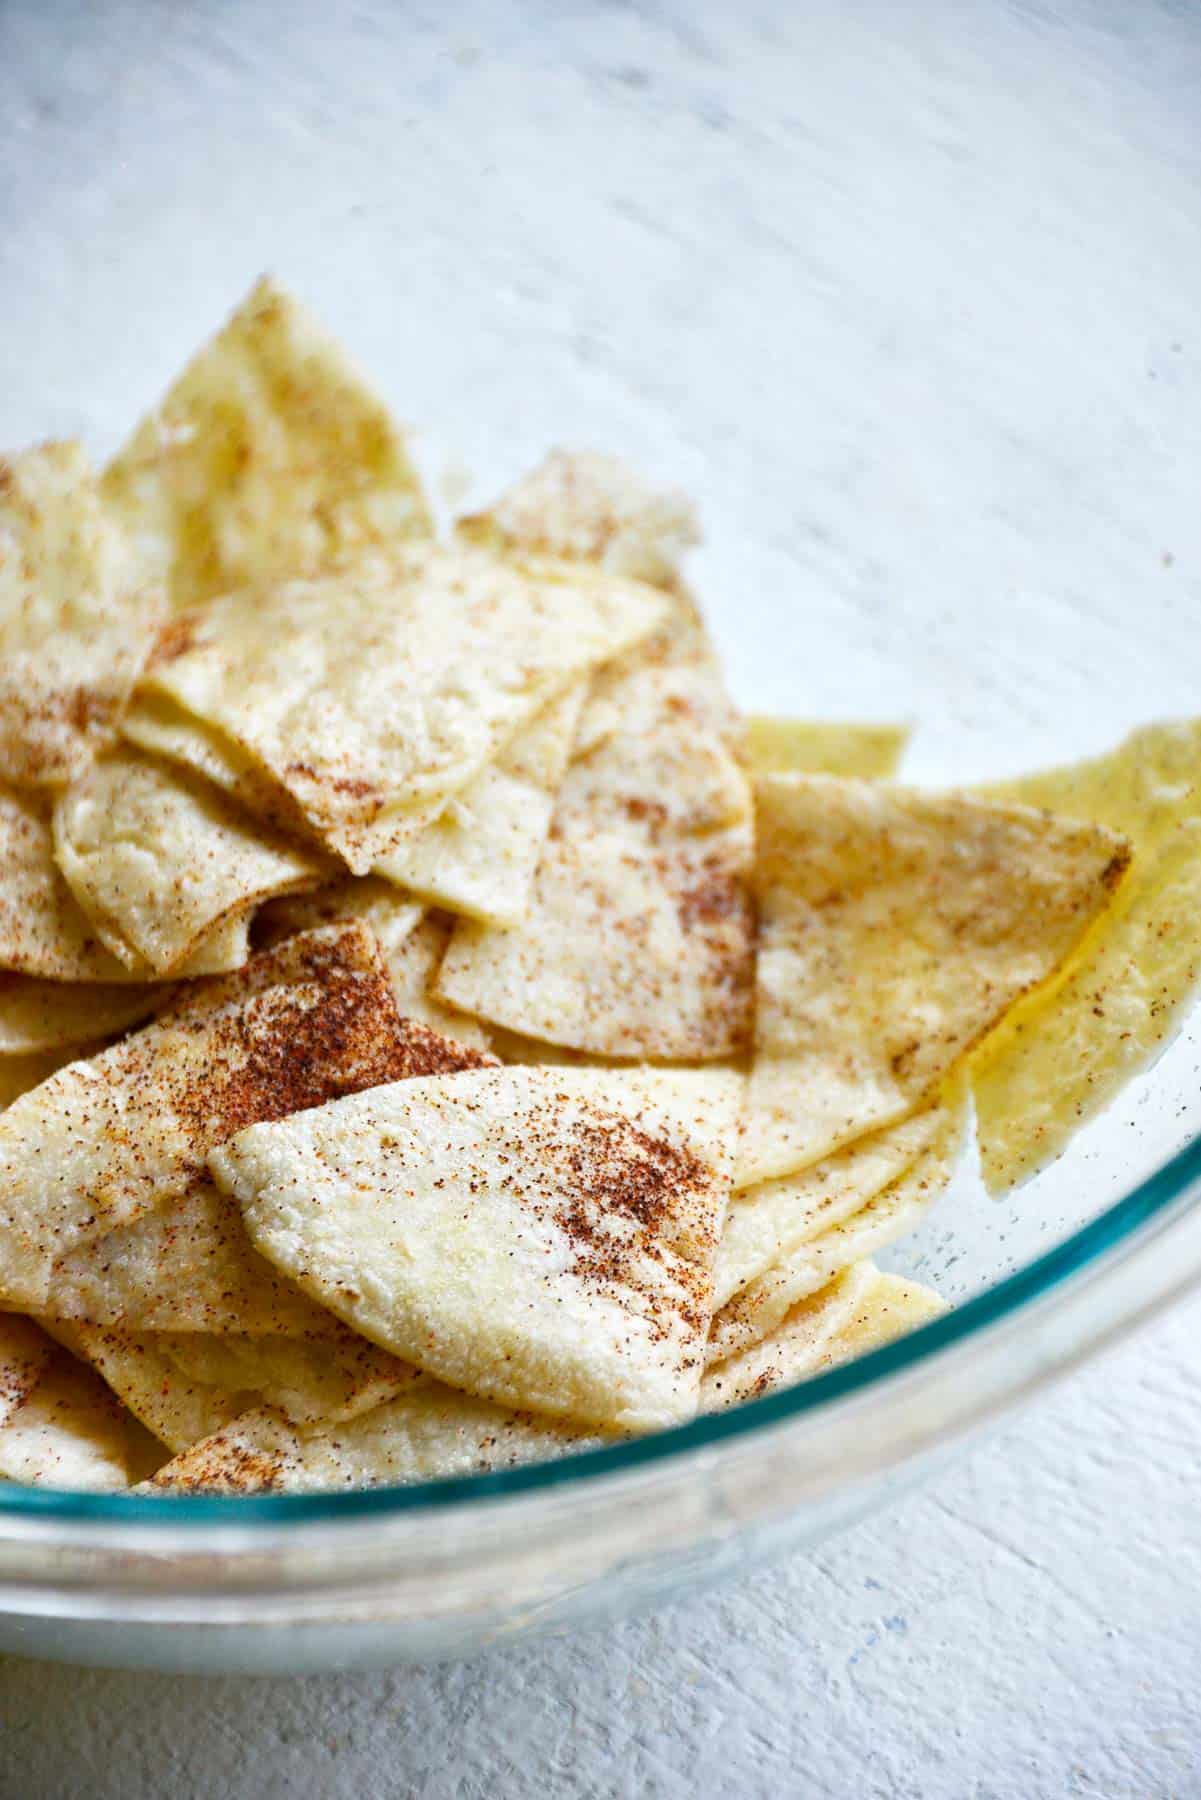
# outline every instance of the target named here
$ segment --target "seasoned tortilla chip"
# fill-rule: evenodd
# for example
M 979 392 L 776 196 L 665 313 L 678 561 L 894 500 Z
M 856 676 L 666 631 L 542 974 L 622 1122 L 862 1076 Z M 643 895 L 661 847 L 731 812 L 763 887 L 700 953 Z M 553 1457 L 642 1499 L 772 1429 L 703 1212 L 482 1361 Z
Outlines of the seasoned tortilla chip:
M 249 1243 L 238 1204 L 199 1176 L 184 1195 L 167 1206 L 73 1249 L 53 1265 L 43 1316 L 145 1332 L 247 1333 L 257 1337 L 273 1336 L 321 1339 L 342 1331 L 333 1316 L 284 1279 Z
M 423 1024 L 459 1044 L 483 1050 L 491 1048 L 490 1036 L 475 1018 L 442 1003 L 432 989 L 454 927 L 449 917 L 411 902 L 390 883 L 373 878 L 349 881 L 313 894 L 283 899 L 266 905 L 255 925 L 265 943 L 277 942 L 294 931 L 343 918 L 360 919 L 378 937 L 400 1014 Z
M 110 952 L 77 902 L 56 862 L 49 804 L 41 795 L 0 787 L 0 968 L 48 981 L 70 984 L 106 984 L 146 982 L 155 976 L 149 964 L 132 969 Z M 244 963 L 248 950 L 246 919 L 234 918 L 218 922 L 175 972 L 182 977 L 222 972 Z M 102 1025 L 86 1035 L 95 1036 L 106 1028 Z
M 348 1331 L 315 1347 L 293 1339 L 245 1339 L 133 1332 L 78 1323 L 67 1326 L 55 1321 L 53 1328 L 61 1340 L 90 1362 L 131 1413 L 174 1453 L 187 1449 L 253 1407 L 273 1405 L 297 1423 L 339 1422 L 381 1403 L 420 1378 L 413 1369 Z
M 1018 779 L 988 791 L 1002 799 L 1022 801 L 1120 831 L 1134 843 L 1134 861 L 1111 909 L 1105 913 L 1052 983 L 1020 1004 L 981 1046 L 972 1063 L 983 1174 L 990 1191 L 1000 1192 L 1029 1176 L 1061 1152 L 1079 1127 L 1098 1112 L 1174 1033 L 1201 979 L 1201 720 L 1138 730 L 1113 752 L 1087 762 Z
M 0 1114 L 0 1303 L 37 1310 L 46 1304 L 55 1262 L 75 1248 L 183 1196 L 203 1170 L 206 1151 L 252 1120 L 277 1117 L 371 1084 L 401 1078 L 412 1068 L 412 1042 L 434 1038 L 415 1024 L 401 1025 L 374 941 L 360 925 L 346 925 L 290 939 L 236 973 L 181 989 L 174 1003 L 152 1024 L 88 1062 L 72 1063 Z M 460 1066 L 461 1052 L 447 1050 L 439 1067 Z
M 1126 841 L 1105 828 L 956 794 L 931 794 L 821 776 L 767 776 L 756 784 L 759 841 L 756 874 L 760 907 L 756 1042 L 736 1185 L 745 1186 L 806 1167 L 840 1147 L 907 1114 L 1022 994 L 1052 974 L 1107 905 L 1130 857 Z
M 456 529 L 461 537 L 496 551 L 512 554 L 541 554 L 593 562 L 613 573 L 667 586 L 674 578 L 683 553 L 701 539 L 692 503 L 682 493 L 654 490 L 615 457 L 595 452 L 570 452 L 557 449 L 501 496 L 491 509 L 459 520 Z
M 199 1173 L 179 1198 L 99 1237 L 90 1237 L 55 1262 L 44 1309 L 47 1316 L 139 1331 L 330 1339 L 345 1333 L 333 1316 L 288 1281 L 250 1245 L 238 1204 Z M 487 1059 L 408 1020 L 395 1025 L 395 1047 L 388 1069 L 391 1079 L 480 1066 Z
M 496 759 L 455 796 L 440 817 L 403 840 L 376 864 L 379 874 L 450 910 L 502 926 L 518 924 L 526 912 L 537 865 L 549 831 L 556 797 L 565 772 L 588 685 L 582 681 L 572 684 L 508 742 Z
M 755 776 L 789 773 L 805 773 L 868 779 L 887 779 L 895 773 L 910 734 L 908 726 L 840 724 L 764 715 L 751 715 L 746 721 L 746 752 L 749 765 Z
M 416 821 L 433 819 L 553 697 L 590 668 L 647 635 L 662 617 L 663 603 L 654 589 L 566 563 L 511 564 L 470 549 L 397 546 L 392 554 L 368 558 L 332 573 L 228 594 L 180 620 L 161 642 L 144 680 L 145 692 L 164 696 L 246 751 L 302 811 L 313 831 L 358 874 L 366 873 Z
M 13 1314 L 0 1314 L 0 1428 L 35 1389 L 47 1365 L 56 1354 L 54 1344 L 32 1320 Z
M 131 969 L 150 965 L 159 976 L 171 973 L 230 915 L 244 912 L 270 895 L 317 883 L 328 868 L 321 859 L 267 832 L 206 783 L 130 747 L 99 761 L 58 800 L 53 818 L 56 858 L 75 896 L 107 947 Z
M 262 279 L 216 337 L 192 359 L 156 410 L 145 419 L 102 478 L 105 501 L 126 526 L 146 567 L 162 577 L 175 606 L 190 606 L 240 586 L 268 582 L 316 569 L 373 545 L 429 535 L 432 527 L 418 480 L 396 426 L 338 347 L 294 300 L 269 279 Z
M 721 1072 L 610 1071 L 497 1068 L 402 1083 L 241 1134 L 209 1157 L 217 1182 L 238 1197 L 255 1247 L 348 1323 L 441 1380 L 499 1403 L 618 1428 L 649 1427 L 687 1416 L 694 1408 L 711 1305 L 712 1262 L 728 1194 L 727 1145 L 737 1104 L 738 1078 Z
M 544 1416 L 510 1411 L 426 1379 L 392 1401 L 334 1428 L 301 1429 L 276 1410 L 248 1412 L 158 1470 L 146 1490 L 236 1494 L 360 1489 L 473 1474 L 556 1457 L 611 1441 L 583 1428 Z
M 581 725 L 578 753 L 560 788 L 552 829 L 537 872 L 530 906 L 521 926 L 506 932 L 468 922 L 459 927 L 441 969 L 437 990 L 443 999 L 514 1033 L 602 1056 L 692 1062 L 731 1057 L 747 1046 L 753 978 L 753 918 L 745 877 L 751 858 L 752 821 L 747 783 L 720 730 L 721 695 L 707 708 L 689 699 L 690 686 L 707 693 L 712 685 L 692 656 L 687 622 L 678 664 L 662 645 L 625 657 L 619 680 L 609 670 L 598 680 Z
M 870 1261 L 857 1262 L 792 1308 L 768 1336 L 707 1370 L 702 1386 L 701 1410 L 708 1412 L 762 1397 L 777 1386 L 788 1386 L 878 1348 L 946 1311 L 946 1305 L 932 1289 L 877 1270 Z
M 741 1351 L 774 1331 L 795 1304 L 825 1286 L 842 1269 L 873 1254 L 918 1228 L 929 1209 L 950 1184 L 963 1145 L 967 1114 L 961 1095 L 934 1109 L 934 1132 L 911 1163 L 858 1207 L 835 1222 L 826 1223 L 817 1235 L 796 1241 L 723 1304 L 713 1317 L 706 1356 L 710 1365 Z
M 947 1109 L 937 1104 L 859 1140 L 798 1173 L 758 1184 L 734 1194 L 727 1216 L 715 1266 L 714 1304 L 719 1308 L 794 1250 L 850 1217 L 900 1177 L 917 1161 L 947 1125 Z
M 162 1461 L 162 1452 L 148 1446 L 143 1432 L 95 1374 L 66 1353 L 57 1350 L 30 1396 L 0 1428 L 0 1479 L 26 1485 L 88 1492 L 119 1491 L 144 1478 Z
M 0 462 L 0 780 L 23 785 L 61 784 L 80 774 L 97 748 L 113 738 L 120 713 L 149 650 L 161 611 L 161 592 L 136 574 L 129 548 L 114 521 L 105 514 L 89 461 L 78 443 L 50 443 Z
M 71 1049 L 113 1035 L 145 1020 L 169 998 L 169 989 L 131 985 L 75 985 L 32 978 L 0 971 L 0 1067 L 7 1058 Z

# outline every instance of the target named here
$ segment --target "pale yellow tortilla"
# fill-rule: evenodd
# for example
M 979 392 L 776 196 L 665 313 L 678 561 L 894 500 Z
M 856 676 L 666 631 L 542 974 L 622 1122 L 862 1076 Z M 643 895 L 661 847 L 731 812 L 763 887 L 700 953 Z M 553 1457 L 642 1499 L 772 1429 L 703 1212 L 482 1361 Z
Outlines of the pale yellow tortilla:
M 150 1446 L 132 1418 L 92 1371 L 62 1351 L 56 1351 L 31 1395 L 0 1428 L 0 1479 L 25 1485 L 86 1492 L 117 1492 L 147 1477 L 162 1460 L 162 1451 Z
M 746 756 L 754 776 L 788 773 L 805 773 L 869 779 L 887 779 L 894 775 L 910 735 L 908 726 L 844 724 L 751 714 L 746 721 Z
M 106 946 L 131 969 L 149 966 L 162 977 L 176 970 L 222 921 L 273 895 L 317 883 L 328 870 L 323 860 L 266 831 L 207 783 L 130 747 L 97 762 L 58 800 L 53 817 L 56 859 L 76 898 Z
M 47 1365 L 56 1353 L 53 1343 L 32 1320 L 13 1314 L 0 1313 L 0 1428 L 29 1397 L 36 1387 Z
M 937 1104 L 863 1138 L 798 1173 L 761 1183 L 736 1193 L 729 1208 L 715 1266 L 715 1307 L 720 1308 L 784 1257 L 857 1212 L 874 1197 L 906 1173 L 947 1126 L 947 1111 Z
M 94 1054 L 104 1047 L 101 1043 L 56 1051 L 31 1053 L 26 1055 L 0 1056 L 0 1111 L 47 1079 L 66 1063 L 77 1056 Z
M 294 300 L 270 279 L 263 278 L 213 340 L 195 355 L 157 408 L 142 423 L 103 477 L 104 499 L 130 532 L 144 565 L 165 580 L 173 604 L 187 607 L 243 585 L 274 581 L 321 567 L 378 544 L 431 535 L 429 513 L 400 432 L 341 350 Z
M 48 443 L 9 459 L 0 458 L 0 780 L 23 785 L 58 785 L 80 774 L 96 750 L 114 736 L 118 718 L 150 648 L 161 611 L 161 592 L 136 570 L 123 534 L 103 509 L 91 465 L 78 443 Z
M 42 980 L 0 971 L 0 1068 L 6 1059 L 64 1051 L 114 1035 L 150 1017 L 169 997 L 169 989 L 131 985 L 74 985 Z
M 945 1312 L 946 1304 L 933 1290 L 895 1275 L 880 1272 L 869 1262 L 858 1262 L 796 1305 L 767 1337 L 706 1371 L 700 1405 L 707 1412 L 763 1397 L 778 1386 L 788 1386 L 881 1347 Z
M 569 452 L 558 449 L 506 491 L 490 509 L 458 520 L 457 531 L 466 540 L 509 554 L 541 554 L 590 561 L 614 573 L 664 586 L 674 579 L 684 552 L 701 539 L 692 503 L 682 493 L 652 489 L 615 457 L 595 452 Z
M 295 931 L 343 918 L 358 919 L 374 932 L 380 943 L 399 1012 L 459 1044 L 483 1050 L 491 1049 L 491 1034 L 474 1018 L 441 1002 L 432 989 L 455 925 L 446 915 L 424 909 L 387 882 L 372 877 L 348 881 L 331 888 L 270 903 L 260 915 L 258 927 L 265 943 L 276 942 Z
M 0 787 L 0 971 L 12 971 L 41 980 L 80 985 L 149 982 L 156 974 L 148 963 L 132 969 L 108 949 L 75 898 L 55 859 L 50 804 L 42 795 Z M 248 953 L 248 923 L 243 915 L 218 921 L 174 972 L 180 976 L 220 973 L 241 966 Z M 100 1026 L 84 1035 L 96 1037 L 106 1027 Z
M 572 684 L 508 742 L 495 759 L 457 794 L 438 818 L 402 841 L 376 864 L 378 873 L 448 910 L 504 927 L 519 923 L 527 912 L 537 865 L 549 831 L 557 793 L 563 780 L 586 692 L 586 681 Z
M 347 925 L 290 939 L 236 973 L 181 989 L 174 1003 L 152 1024 L 89 1061 L 71 1063 L 0 1114 L 0 1304 L 37 1311 L 46 1304 L 55 1263 L 75 1248 L 182 1197 L 202 1171 L 207 1150 L 253 1119 L 276 1117 L 376 1081 L 400 1079 L 412 1066 L 412 1040 L 421 1027 L 402 1028 L 375 943 L 361 925 Z
M 826 1222 L 815 1235 L 796 1239 L 716 1311 L 711 1326 L 705 1360 L 711 1365 L 749 1347 L 776 1330 L 795 1305 L 820 1289 L 845 1267 L 869 1257 L 917 1229 L 952 1179 L 962 1150 L 966 1126 L 966 1110 L 961 1093 L 934 1110 L 934 1130 L 916 1157 L 894 1178 L 836 1221 Z
M 259 1337 L 329 1338 L 342 1330 L 333 1317 L 282 1277 L 248 1242 L 239 1206 L 204 1177 L 197 1177 L 184 1195 L 163 1208 L 80 1245 L 54 1263 L 43 1316 L 141 1332 L 247 1333 Z
M 1123 832 L 1134 845 L 1134 862 L 1114 901 L 1051 984 L 1020 1003 L 974 1055 L 972 1066 L 983 1174 L 990 1191 L 1001 1192 L 1031 1175 L 1063 1151 L 1077 1129 L 1104 1107 L 1174 1033 L 1201 980 L 1201 720 L 1138 730 L 1113 752 L 1087 762 L 1013 780 L 987 791 L 1001 799 L 1022 801 Z
M 313 831 L 358 874 L 366 874 L 416 822 L 432 820 L 553 697 L 595 665 L 649 634 L 661 618 L 664 604 L 652 588 L 565 563 L 510 563 L 473 550 L 404 545 L 328 574 L 226 595 L 186 618 L 163 640 L 143 680 L 146 693 L 164 696 L 251 756 L 300 809 Z
M 465 921 L 457 930 L 437 980 L 441 998 L 508 1031 L 595 1056 L 687 1062 L 726 1059 L 746 1048 L 750 1032 L 754 924 L 746 878 L 752 855 L 752 825 L 748 785 L 720 727 L 726 705 L 695 652 L 693 620 L 686 610 L 678 615 L 677 653 L 667 631 L 599 676 L 584 712 L 576 755 L 559 790 L 552 829 L 536 874 L 530 907 L 520 927 L 505 932 Z
M 279 1408 L 288 1418 L 301 1425 L 341 1422 L 377 1405 L 420 1379 L 415 1371 L 349 1331 L 316 1347 L 293 1339 L 208 1338 L 202 1334 L 164 1334 L 54 1322 L 53 1330 L 94 1368 L 136 1419 L 175 1454 L 206 1438 L 250 1408 L 265 1405 Z
M 729 1142 L 738 1099 L 738 1078 L 719 1072 L 556 1070 L 493 1068 L 395 1084 L 243 1133 L 211 1154 L 210 1166 L 219 1184 L 239 1198 L 253 1243 L 280 1269 L 363 1334 L 456 1387 L 503 1404 L 619 1429 L 654 1427 L 693 1412 L 711 1307 L 712 1262 L 728 1195 Z
M 549 1459 L 611 1441 L 569 1422 L 509 1410 L 426 1380 L 390 1402 L 334 1428 L 303 1429 L 275 1410 L 250 1411 L 160 1469 L 145 1491 L 241 1494 L 357 1489 L 474 1474 Z
M 830 777 L 776 775 L 757 781 L 759 940 L 755 1050 L 736 1183 L 740 1187 L 803 1169 L 845 1144 L 908 1114 L 1024 993 L 1052 975 L 1111 901 L 1130 854 L 1125 840 L 1103 827 L 956 794 L 931 794 Z

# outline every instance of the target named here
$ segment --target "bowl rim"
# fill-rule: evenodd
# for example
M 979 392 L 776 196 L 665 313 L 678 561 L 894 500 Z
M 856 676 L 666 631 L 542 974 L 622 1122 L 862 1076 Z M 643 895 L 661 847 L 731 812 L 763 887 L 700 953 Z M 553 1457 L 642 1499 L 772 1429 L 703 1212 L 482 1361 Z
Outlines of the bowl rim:
M 246 1527 L 255 1538 L 285 1524 L 331 1526 L 358 1521 L 390 1521 L 421 1512 L 464 1513 L 493 1501 L 583 1488 L 609 1477 L 665 1470 L 696 1452 L 716 1449 L 863 1398 L 872 1388 L 928 1366 L 935 1359 L 1014 1319 L 1108 1257 L 1120 1263 L 1196 1184 L 1201 1205 L 1201 1138 L 1201 1133 L 1117 1201 L 1048 1250 L 940 1316 L 878 1350 L 765 1397 L 639 1438 L 502 1470 L 345 1492 L 252 1496 L 92 1493 L 22 1486 L 0 1481 L 0 1521 L 80 1526 L 90 1523 L 183 1530 L 198 1547 L 204 1527 Z M 1109 1308 L 1106 1336 L 1147 1313 L 1144 1299 L 1131 1293 L 1128 1304 Z M 1179 1267 L 1159 1298 L 1164 1304 L 1179 1293 L 1183 1278 L 1201 1274 L 1201 1254 L 1194 1266 Z M 1064 1369 L 1080 1357 L 1065 1353 L 1057 1359 Z

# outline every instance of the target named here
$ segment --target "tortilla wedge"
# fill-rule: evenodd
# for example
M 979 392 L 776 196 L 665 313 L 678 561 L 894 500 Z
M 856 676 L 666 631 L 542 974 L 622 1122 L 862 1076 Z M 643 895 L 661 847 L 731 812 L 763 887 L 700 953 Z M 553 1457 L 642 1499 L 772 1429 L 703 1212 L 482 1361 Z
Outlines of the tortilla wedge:
M 22 785 L 60 785 L 81 773 L 97 749 L 114 737 L 119 716 L 148 653 L 161 613 L 162 597 L 152 582 L 139 580 L 123 535 L 102 507 L 95 477 L 83 449 L 75 443 L 48 443 L 0 463 L 0 780 Z
M 366 874 L 417 823 L 429 823 L 550 700 L 589 669 L 650 633 L 663 613 L 654 589 L 562 562 L 511 564 L 470 549 L 402 546 L 331 573 L 228 594 L 185 617 L 162 640 L 144 678 L 144 692 L 166 699 L 248 754 L 303 814 L 311 830 L 357 874 Z
M 131 535 L 143 564 L 164 582 L 174 606 L 188 607 L 238 587 L 282 579 L 400 539 L 429 537 L 432 522 L 400 432 L 342 352 L 299 304 L 269 278 L 263 278 L 213 340 L 199 351 L 103 475 L 103 498 Z
M 9 1058 L 65 1052 L 113 1035 L 145 1020 L 169 999 L 170 989 L 133 985 L 74 985 L 42 980 L 0 971 L 0 1066 Z
M 780 1260 L 852 1216 L 877 1195 L 903 1176 L 948 1128 L 948 1109 L 937 1103 L 849 1145 L 800 1172 L 744 1189 L 733 1195 L 715 1265 L 715 1308 L 720 1309 Z
M 791 1309 L 768 1336 L 707 1370 L 702 1386 L 701 1407 L 705 1413 L 760 1398 L 777 1387 L 792 1385 L 880 1347 L 946 1311 L 945 1302 L 930 1288 L 880 1271 L 867 1261 L 855 1263 Z
M 568 452 L 557 448 L 501 496 L 491 509 L 459 519 L 456 530 L 464 539 L 502 553 L 548 555 L 591 562 L 613 573 L 665 586 L 674 581 L 683 553 L 701 540 L 693 506 L 682 493 L 653 490 L 617 458 L 594 452 Z
M 206 1338 L 203 1334 L 163 1335 L 56 1322 L 54 1332 L 92 1365 L 135 1418 L 174 1454 L 189 1448 L 253 1407 L 273 1404 L 298 1423 L 339 1422 L 377 1405 L 419 1378 L 413 1370 L 348 1331 L 316 1348 L 293 1339 Z
M 718 725 L 725 711 L 724 693 L 713 695 L 703 659 L 695 660 L 690 617 L 680 612 L 678 662 L 661 632 L 644 653 L 632 652 L 598 678 L 586 707 L 574 759 L 560 788 L 551 833 L 538 868 L 529 910 L 520 927 L 505 932 L 465 921 L 455 933 L 436 987 L 441 998 L 513 1033 L 597 1056 L 693 1062 L 730 1058 L 747 1046 L 753 981 L 753 916 L 745 877 L 751 860 L 751 810 L 747 782 Z
M 320 858 L 268 833 L 239 811 L 208 783 L 129 747 L 95 763 L 58 801 L 54 815 L 55 857 L 75 896 L 108 949 L 130 968 L 149 968 L 165 977 L 187 960 L 221 922 L 275 894 L 317 884 L 330 866 Z
M 947 1188 L 956 1169 L 966 1134 L 967 1110 L 961 1093 L 932 1111 L 932 1128 L 923 1147 L 909 1165 L 856 1208 L 809 1237 L 797 1240 L 744 1285 L 714 1313 L 705 1358 L 710 1365 L 743 1350 L 775 1331 L 796 1304 L 825 1286 L 831 1278 L 851 1264 L 871 1256 L 917 1228 L 931 1207 Z
M 491 1049 L 491 1036 L 476 1019 L 439 1001 L 432 988 L 454 928 L 453 921 L 437 911 L 426 911 L 386 881 L 371 877 L 344 883 L 315 893 L 269 903 L 257 921 L 265 943 L 275 943 L 296 930 L 344 918 L 360 918 L 378 937 L 400 1014 L 423 1024 L 456 1043 L 481 1050 Z
M 829 777 L 776 775 L 756 783 L 759 836 L 756 873 L 760 913 L 756 1037 L 736 1187 L 791 1173 L 908 1114 L 1022 995 L 1052 975 L 1111 901 L 1131 856 L 1126 840 L 1103 827 L 957 794 L 930 794 Z
M 910 735 L 908 726 L 840 724 L 764 715 L 751 715 L 746 721 L 746 756 L 754 776 L 794 773 L 823 774 L 845 778 L 886 779 L 894 776 Z
M 588 684 L 575 682 L 543 708 L 451 802 L 437 819 L 400 841 L 376 866 L 378 873 L 446 909 L 502 927 L 519 923 L 527 910 L 538 861 L 548 835 L 556 797 L 566 769 Z
M 85 985 L 149 982 L 156 974 L 149 964 L 134 969 L 112 954 L 76 901 L 55 859 L 50 810 L 42 795 L 0 787 L 0 968 L 50 982 Z M 241 965 L 248 953 L 248 924 L 244 916 L 218 921 L 174 972 L 181 977 L 223 972 Z M 84 1035 L 96 1036 L 103 1026 Z
M 161 1452 L 92 1371 L 61 1350 L 55 1349 L 32 1393 L 0 1428 L 0 1479 L 33 1486 L 96 1492 L 118 1491 L 148 1477 L 163 1460 Z
M 238 1204 L 215 1188 L 205 1174 L 197 1174 L 171 1203 L 100 1236 L 88 1238 L 54 1263 L 44 1316 L 142 1332 L 203 1334 L 208 1341 L 218 1336 L 330 1340 L 345 1334 L 333 1315 L 280 1275 L 249 1243 Z M 393 1079 L 479 1066 L 488 1060 L 465 1046 L 453 1044 L 409 1019 L 394 1023 L 394 1049 L 386 1071 Z
M 315 1492 L 398 1484 L 478 1473 L 550 1458 L 612 1441 L 565 1421 L 509 1410 L 457 1392 L 433 1380 L 422 1380 L 395 1399 L 336 1427 L 300 1428 L 276 1410 L 250 1411 L 161 1468 L 147 1486 L 146 1492 L 250 1493 Z
M 376 1082 L 401 1078 L 411 1067 L 415 1041 L 423 1059 L 440 1054 L 433 1067 L 458 1066 L 463 1052 L 451 1051 L 416 1024 L 401 1025 L 375 943 L 362 926 L 352 924 L 303 935 L 253 959 L 242 971 L 186 988 L 154 1023 L 88 1062 L 73 1062 L 0 1114 L 0 1302 L 34 1311 L 46 1306 L 55 1264 L 72 1250 L 183 1196 L 203 1170 L 207 1150 L 252 1120 L 279 1116 Z
M 1134 860 L 1111 909 L 1104 913 L 1051 984 L 1024 999 L 978 1049 L 971 1064 L 984 1180 L 995 1194 L 1026 1178 L 1062 1152 L 1077 1129 L 1095 1115 L 1174 1033 L 1201 980 L 1201 720 L 1137 730 L 1114 751 L 1093 760 L 1011 781 L 986 790 L 989 797 L 1052 808 L 1058 814 L 1118 830 L 1134 843 Z
M 209 1164 L 219 1184 L 238 1198 L 255 1248 L 354 1328 L 443 1381 L 499 1403 L 619 1429 L 637 1429 L 688 1416 L 694 1408 L 711 1306 L 712 1261 L 728 1196 L 727 1148 L 738 1098 L 738 1078 L 719 1072 L 492 1069 L 397 1084 L 242 1134 L 212 1153 Z

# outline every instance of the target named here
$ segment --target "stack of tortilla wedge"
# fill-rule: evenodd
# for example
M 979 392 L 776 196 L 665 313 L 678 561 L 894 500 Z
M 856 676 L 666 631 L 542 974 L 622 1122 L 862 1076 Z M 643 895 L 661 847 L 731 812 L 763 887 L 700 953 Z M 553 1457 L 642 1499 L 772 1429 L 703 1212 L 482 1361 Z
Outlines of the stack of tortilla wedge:
M 974 1130 L 987 1184 L 998 1192 L 1045 1164 L 1167 1036 L 1195 989 L 1201 965 L 1201 722 L 1147 728 L 1101 760 L 970 794 L 894 786 L 904 731 L 739 716 L 680 563 L 697 530 L 686 500 L 649 489 L 607 456 L 559 453 L 440 539 L 401 432 L 338 348 L 287 294 L 263 280 L 100 474 L 77 444 L 47 444 L 0 462 L 0 1478 L 65 1487 L 240 1492 L 342 1488 L 472 1473 L 611 1442 L 765 1394 L 884 1344 L 943 1310 L 933 1291 L 874 1265 L 944 1194 Z

